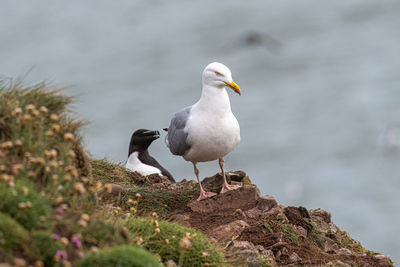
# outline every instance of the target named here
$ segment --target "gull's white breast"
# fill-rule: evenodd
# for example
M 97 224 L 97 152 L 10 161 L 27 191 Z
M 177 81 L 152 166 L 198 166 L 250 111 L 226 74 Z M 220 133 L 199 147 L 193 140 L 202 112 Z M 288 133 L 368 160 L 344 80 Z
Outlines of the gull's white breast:
M 126 168 L 132 171 L 135 171 L 145 176 L 152 174 L 158 174 L 161 176 L 162 174 L 160 170 L 159 169 L 149 165 L 142 163 L 138 157 L 138 152 L 133 152 L 129 157 L 127 162 L 126 164 Z
M 223 157 L 232 151 L 240 142 L 240 128 L 237 120 L 231 111 L 226 109 L 220 110 L 216 110 L 210 107 L 206 108 L 194 105 L 191 114 L 186 126 L 188 134 L 187 142 L 192 146 L 184 156 L 184 159 L 189 161 L 200 162 L 211 161 Z

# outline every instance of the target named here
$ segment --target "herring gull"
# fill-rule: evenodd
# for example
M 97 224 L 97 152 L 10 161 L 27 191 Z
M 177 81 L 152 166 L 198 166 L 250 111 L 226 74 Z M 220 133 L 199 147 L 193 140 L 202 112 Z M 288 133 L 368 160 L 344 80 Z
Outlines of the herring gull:
M 232 151 L 240 143 L 240 128 L 237 120 L 231 110 L 229 97 L 225 87 L 228 87 L 240 95 L 241 93 L 240 87 L 233 81 L 231 71 L 225 65 L 215 62 L 208 65 L 204 70 L 202 76 L 202 91 L 200 99 L 196 103 L 191 106 L 184 108 L 175 114 L 171 121 L 166 138 L 166 143 L 173 155 L 181 155 L 186 161 L 192 162 L 195 174 L 200 187 L 200 194 L 197 200 L 203 200 L 216 194 L 204 191 L 199 176 L 199 171 L 196 165 L 199 162 L 204 162 L 218 160 L 222 172 L 223 182 L 221 193 L 235 189 L 240 186 L 234 185 L 229 185 L 226 180 L 223 157 Z

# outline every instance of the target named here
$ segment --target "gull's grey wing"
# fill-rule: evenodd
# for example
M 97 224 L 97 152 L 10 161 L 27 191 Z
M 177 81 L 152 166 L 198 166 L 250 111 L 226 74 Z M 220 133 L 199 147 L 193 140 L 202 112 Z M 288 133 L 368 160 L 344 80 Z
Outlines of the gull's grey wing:
M 167 140 L 167 144 L 172 154 L 177 155 L 184 155 L 186 151 L 191 147 L 187 142 L 188 133 L 184 131 L 187 121 L 190 116 L 191 106 L 183 109 L 175 114 L 171 121 L 168 131 Z

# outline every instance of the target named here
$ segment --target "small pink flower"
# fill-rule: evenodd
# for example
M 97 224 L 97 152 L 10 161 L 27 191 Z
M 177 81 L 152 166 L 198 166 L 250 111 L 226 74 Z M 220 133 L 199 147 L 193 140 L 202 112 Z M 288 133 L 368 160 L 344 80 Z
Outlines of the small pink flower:
M 53 234 L 52 237 L 53 239 L 58 241 L 59 239 L 60 241 L 61 236 L 58 234 Z
M 63 209 L 60 207 L 59 206 L 56 210 L 56 212 L 57 214 L 62 216 L 63 214 L 64 216 L 64 209 Z
M 77 248 L 81 248 L 82 247 L 82 243 L 79 237 L 72 237 L 71 240 L 72 244 L 73 242 Z
M 79 251 L 78 254 L 79 258 L 83 258 L 85 255 L 83 251 Z
M 62 250 L 57 250 L 56 254 L 56 258 L 57 257 L 62 261 L 64 261 L 68 259 L 68 256 L 66 251 Z

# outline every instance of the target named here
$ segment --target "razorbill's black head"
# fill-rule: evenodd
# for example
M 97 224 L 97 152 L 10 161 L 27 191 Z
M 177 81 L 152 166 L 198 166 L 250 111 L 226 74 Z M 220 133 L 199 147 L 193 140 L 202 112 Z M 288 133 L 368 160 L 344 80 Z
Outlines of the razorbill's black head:
M 148 175 L 156 173 L 160 175 L 167 176 L 169 180 L 175 182 L 173 176 L 164 168 L 149 154 L 148 149 L 152 142 L 160 137 L 160 133 L 158 131 L 154 131 L 143 129 L 139 129 L 133 133 L 130 142 L 128 155 L 128 159 L 126 164 L 126 168 L 138 172 L 143 175 Z

